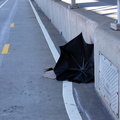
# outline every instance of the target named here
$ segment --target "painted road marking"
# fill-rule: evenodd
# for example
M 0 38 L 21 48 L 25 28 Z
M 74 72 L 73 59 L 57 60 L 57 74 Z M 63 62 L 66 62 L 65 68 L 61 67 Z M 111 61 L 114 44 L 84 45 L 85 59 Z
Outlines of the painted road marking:
M 45 38 L 52 53 L 53 57 L 57 63 L 58 60 L 60 55 L 59 54 L 56 48 L 55 48 L 54 44 L 51 39 L 47 31 L 40 18 L 38 15 L 38 14 L 32 4 L 30 0 L 29 1 L 35 15 L 40 27 L 41 27 L 42 30 Z
M 16 24 L 12 23 L 11 22 L 10 27 L 14 27 L 14 25 Z
M 0 4 L 0 8 L 1 8 L 9 1 L 7 0 L 1 5 Z
M 63 97 L 65 106 L 68 116 L 70 120 L 82 120 L 82 118 L 78 110 L 73 96 L 72 83 L 73 82 L 64 81 L 63 84 Z M 60 55 L 59 54 L 56 48 L 55 47 L 54 43 L 53 43 L 51 38 L 42 22 L 38 14 L 32 4 L 30 0 L 29 1 L 31 6 L 38 22 L 40 26 L 45 37 L 51 51 L 56 62 L 58 61 Z
M 12 9 L 9 14 L 4 23 L 4 27 L 1 28 L 0 33 L 0 45 L 5 44 L 3 43 L 8 43 L 4 41 L 8 41 L 9 37 L 10 27 L 10 20 L 11 22 L 15 14 L 17 8 L 17 4 L 18 0 L 15 0 L 14 4 L 13 5 Z
M 9 50 L 10 44 L 5 44 L 1 53 L 3 54 L 7 54 Z

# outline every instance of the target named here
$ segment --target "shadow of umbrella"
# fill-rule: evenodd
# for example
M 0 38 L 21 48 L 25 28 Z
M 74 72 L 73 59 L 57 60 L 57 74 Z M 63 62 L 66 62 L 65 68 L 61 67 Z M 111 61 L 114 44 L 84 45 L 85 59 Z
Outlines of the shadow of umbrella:
M 54 70 L 55 76 L 56 74 L 56 79 L 60 81 L 66 80 L 74 82 L 82 82 L 87 83 L 91 81 L 93 81 L 94 77 L 94 65 L 93 44 L 87 44 L 84 40 L 82 34 L 82 33 L 80 34 L 69 42 L 63 46 L 60 46 L 61 54 L 59 59 L 55 66 Z

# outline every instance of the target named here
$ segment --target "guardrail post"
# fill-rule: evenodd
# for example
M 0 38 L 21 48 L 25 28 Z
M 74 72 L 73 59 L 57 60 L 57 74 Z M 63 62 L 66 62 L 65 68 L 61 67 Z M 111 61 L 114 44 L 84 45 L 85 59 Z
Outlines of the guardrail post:
M 71 0 L 71 5 L 75 5 L 75 0 Z
M 75 0 L 71 0 L 71 5 L 68 6 L 69 9 L 79 8 L 80 6 L 77 4 L 76 4 Z
M 117 0 L 117 12 L 118 20 L 113 23 L 111 23 L 110 27 L 115 30 L 120 30 L 120 0 Z
M 120 24 L 120 0 L 117 1 L 118 7 L 118 24 Z

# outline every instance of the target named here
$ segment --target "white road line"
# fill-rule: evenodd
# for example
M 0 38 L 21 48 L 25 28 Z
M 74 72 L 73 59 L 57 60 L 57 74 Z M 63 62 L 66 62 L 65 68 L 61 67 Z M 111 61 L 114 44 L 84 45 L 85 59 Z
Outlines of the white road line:
M 1 8 L 9 1 L 7 0 L 1 5 L 0 4 L 0 8 Z
M 82 120 L 82 117 L 81 117 L 76 105 L 73 95 L 72 82 L 64 81 L 63 84 L 63 97 L 65 106 L 68 116 L 70 120 Z M 32 4 L 30 0 L 29 1 L 31 6 L 38 22 L 40 26 L 45 37 L 51 51 L 54 58 L 57 63 L 58 60 L 60 55 L 59 54 L 56 48 L 55 47 L 54 43 L 53 43 L 51 38 L 42 22 L 38 14 Z
M 32 4 L 30 0 L 29 1 L 35 15 L 38 22 L 43 32 L 44 36 L 45 37 L 49 47 L 56 62 L 57 62 L 59 58 L 59 54 L 57 50 L 54 45 L 54 44 L 51 39 L 47 31 L 40 18 L 38 15 L 38 14 Z

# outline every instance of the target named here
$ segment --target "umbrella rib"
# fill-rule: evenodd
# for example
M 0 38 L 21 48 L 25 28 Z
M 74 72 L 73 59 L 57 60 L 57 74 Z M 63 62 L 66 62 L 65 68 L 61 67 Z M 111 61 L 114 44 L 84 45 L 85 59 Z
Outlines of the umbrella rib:
M 85 58 L 83 58 L 83 62 L 82 69 L 85 65 L 84 64 Z
M 86 63 L 85 65 L 84 63 L 84 67 L 86 67 L 90 60 L 90 58 Z
M 81 72 L 87 77 L 87 74 L 82 70 L 81 69 L 84 67 L 86 67 L 90 60 L 91 59 L 88 60 L 86 64 L 85 63 L 85 58 L 83 58 L 83 63 L 82 67 L 80 66 L 74 57 L 70 54 L 73 59 L 80 69 Z M 74 69 L 75 71 L 75 68 Z M 79 70 L 78 69 L 78 71 L 79 71 Z
M 70 70 L 77 71 L 83 73 L 87 78 L 87 75 L 83 70 L 75 68 L 71 68 L 67 69 Z
M 80 71 L 86 76 L 87 78 L 87 75 L 84 71 Z
M 72 55 L 70 54 L 75 62 L 78 66 L 80 69 L 81 67 Z
M 82 70 L 81 70 L 84 65 L 84 57 L 83 60 L 83 64 L 82 68 L 71 54 L 69 55 L 71 55 L 73 59 L 76 63 L 80 69 L 80 70 L 87 78 L 87 74 Z M 88 64 L 89 60 L 88 61 L 85 65 L 86 66 Z

